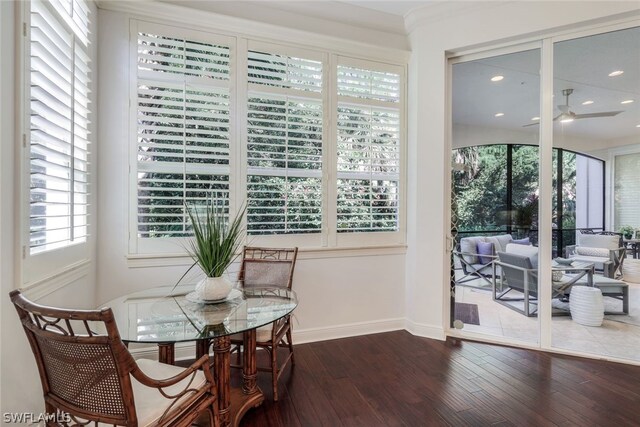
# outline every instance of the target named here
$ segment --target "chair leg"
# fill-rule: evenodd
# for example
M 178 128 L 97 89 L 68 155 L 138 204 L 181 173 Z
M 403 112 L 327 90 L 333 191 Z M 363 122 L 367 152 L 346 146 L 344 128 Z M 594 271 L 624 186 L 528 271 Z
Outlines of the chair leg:
M 236 364 L 239 365 L 241 364 L 241 350 L 244 350 L 241 345 L 238 345 L 236 348 Z
M 288 345 L 291 356 L 290 355 L 291 361 L 292 368 L 295 364 L 294 352 L 293 348 L 292 339 L 292 334 L 291 327 L 290 325 L 288 330 L 286 334 L 288 342 Z
M 278 377 L 277 354 L 278 345 L 274 345 L 271 352 L 271 360 L 272 380 L 273 400 L 278 402 L 278 392 L 277 387 Z

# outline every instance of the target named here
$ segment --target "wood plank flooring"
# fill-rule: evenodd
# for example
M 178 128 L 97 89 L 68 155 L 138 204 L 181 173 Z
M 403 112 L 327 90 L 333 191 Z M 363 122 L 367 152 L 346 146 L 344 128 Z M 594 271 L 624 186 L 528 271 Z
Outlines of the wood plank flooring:
M 386 333 L 306 344 L 295 346 L 296 367 L 284 373 L 279 384 L 280 402 L 272 402 L 269 373 L 259 372 L 259 384 L 268 398 L 262 406 L 249 411 L 242 422 L 244 426 L 495 426 L 640 426 L 640 367 L 617 364 L 473 342 L 443 342 L 416 337 L 404 331 Z

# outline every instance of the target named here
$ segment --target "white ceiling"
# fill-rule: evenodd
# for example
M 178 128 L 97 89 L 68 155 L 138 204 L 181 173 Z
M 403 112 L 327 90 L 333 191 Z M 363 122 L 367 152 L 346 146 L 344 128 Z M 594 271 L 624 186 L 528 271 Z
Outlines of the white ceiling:
M 411 11 L 424 6 L 432 4 L 439 3 L 438 1 L 428 1 L 430 0 L 417 1 L 347 1 L 343 0 L 339 3 L 345 3 L 361 7 L 375 10 L 386 13 L 400 16 L 404 16 Z
M 571 110 L 577 114 L 611 111 L 624 111 L 617 116 L 576 120 L 566 124 L 555 123 L 555 137 L 562 135 L 593 140 L 613 140 L 634 137 L 640 142 L 640 108 L 640 28 L 636 28 L 557 43 L 554 47 L 554 105 L 565 104 L 562 89 L 575 89 L 569 100 Z M 539 86 L 540 50 L 523 52 L 456 64 L 454 68 L 453 95 L 454 125 L 466 127 L 473 126 L 506 130 L 511 136 L 513 131 L 538 133 L 538 126 L 523 127 L 535 116 L 540 116 Z M 503 75 L 505 80 L 495 83 L 490 81 L 491 77 L 498 74 Z M 607 77 L 610 72 L 619 69 L 625 73 L 618 77 Z M 624 105 L 620 103 L 627 99 L 634 99 L 635 103 Z M 594 100 L 593 104 L 586 106 L 580 104 L 587 100 Z M 503 117 L 494 117 L 497 112 L 505 113 Z M 561 112 L 556 108 L 554 117 Z

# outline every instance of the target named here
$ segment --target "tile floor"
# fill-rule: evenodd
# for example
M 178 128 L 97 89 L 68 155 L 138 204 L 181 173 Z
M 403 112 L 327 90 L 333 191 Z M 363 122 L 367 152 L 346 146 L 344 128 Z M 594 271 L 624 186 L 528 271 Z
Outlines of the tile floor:
M 570 350 L 640 361 L 640 326 L 632 325 L 615 321 L 605 320 L 601 327 L 590 327 L 581 325 L 573 321 L 570 316 L 554 316 L 552 322 L 552 342 L 554 347 Z M 480 325 L 464 325 L 463 332 L 473 332 L 496 336 L 512 338 L 533 343 L 538 342 L 538 322 L 537 317 L 527 317 L 492 300 L 491 288 L 478 289 L 461 286 L 456 290 L 456 301 L 478 305 Z M 628 284 L 640 288 L 640 284 Z

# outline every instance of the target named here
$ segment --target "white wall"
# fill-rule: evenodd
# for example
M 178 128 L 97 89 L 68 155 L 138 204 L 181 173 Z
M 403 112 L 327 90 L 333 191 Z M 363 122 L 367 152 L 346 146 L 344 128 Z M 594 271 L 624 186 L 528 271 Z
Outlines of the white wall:
M 161 259 L 155 267 L 132 267 L 141 262 L 127 260 L 128 244 L 128 156 L 131 139 L 129 133 L 129 15 L 121 12 L 100 10 L 99 55 L 100 71 L 99 94 L 100 128 L 98 137 L 100 146 L 98 187 L 99 205 L 98 281 L 97 300 L 101 304 L 125 293 L 155 286 L 175 284 L 188 266 L 179 261 L 169 265 Z M 404 251 L 395 254 L 359 256 L 346 256 L 347 252 L 339 251 L 328 253 L 300 253 L 293 284 L 301 303 L 295 312 L 296 322 L 294 330 L 297 342 L 401 328 L 404 324 Z
M 9 292 L 16 288 L 18 263 L 17 255 L 18 237 L 16 233 L 18 226 L 14 210 L 16 206 L 18 185 L 15 148 L 17 119 L 15 105 L 16 90 L 15 83 L 15 29 L 16 3 L 0 1 L 0 93 L 0 201 L 0 294 L 1 342 L 0 355 L 1 382 L 0 391 L 1 413 L 10 412 L 29 412 L 38 414 L 45 409 L 36 364 L 24 332 L 8 296 Z M 90 308 L 95 306 L 94 290 L 95 278 L 92 268 L 86 277 L 71 283 L 37 300 L 41 304 L 63 307 Z
M 445 236 L 450 228 L 447 184 L 449 155 L 446 140 L 449 130 L 447 106 L 447 52 L 456 52 L 475 46 L 487 46 L 542 34 L 554 29 L 578 27 L 580 23 L 593 20 L 604 21 L 603 17 L 639 11 L 639 2 L 581 2 L 578 8 L 576 2 L 444 2 L 417 11 L 407 16 L 412 54 L 410 70 L 409 131 L 409 218 L 406 291 L 407 307 L 406 313 L 410 330 L 425 335 L 442 336 L 442 329 L 445 324 L 444 291 L 448 283 L 449 265 L 445 250 Z

